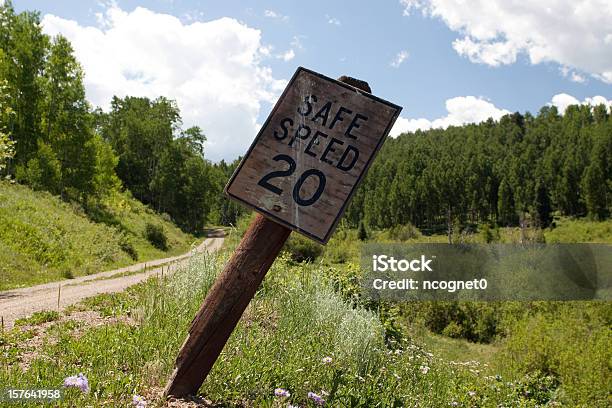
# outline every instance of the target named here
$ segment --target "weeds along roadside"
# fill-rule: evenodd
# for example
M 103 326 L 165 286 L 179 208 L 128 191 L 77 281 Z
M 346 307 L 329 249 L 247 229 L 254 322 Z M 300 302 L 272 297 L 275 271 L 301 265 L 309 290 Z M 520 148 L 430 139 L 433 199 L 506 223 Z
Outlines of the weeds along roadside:
M 478 363 L 466 366 L 445 362 L 417 345 L 407 342 L 395 351 L 385 348 L 383 327 L 376 315 L 344 301 L 321 276 L 316 265 L 293 265 L 287 257 L 281 257 L 274 265 L 201 391 L 206 398 L 228 404 L 248 402 L 256 406 L 271 406 L 276 399 L 274 389 L 280 387 L 290 391 L 288 401 L 305 405 L 309 391 L 322 396 L 332 406 L 369 406 L 376 403 L 386 406 L 403 403 L 437 406 L 481 400 L 508 401 L 516 397 L 516 389 L 482 373 Z M 153 400 L 171 372 L 173 361 L 190 321 L 228 254 L 199 255 L 186 267 L 169 277 L 152 279 L 123 293 L 101 296 L 86 303 L 104 315 L 126 319 L 95 327 L 75 327 L 74 323 L 58 321 L 49 331 L 50 335 L 36 351 L 37 355 L 25 371 L 17 364 L 20 349 L 2 353 L 4 369 L 0 370 L 0 382 L 16 387 L 58 387 L 67 376 L 83 373 L 89 380 L 91 390 L 87 395 L 71 389 L 66 391 L 62 406 L 117 404 L 128 404 L 134 394 L 144 395 Z M 331 362 L 324 362 L 324 357 L 331 357 Z

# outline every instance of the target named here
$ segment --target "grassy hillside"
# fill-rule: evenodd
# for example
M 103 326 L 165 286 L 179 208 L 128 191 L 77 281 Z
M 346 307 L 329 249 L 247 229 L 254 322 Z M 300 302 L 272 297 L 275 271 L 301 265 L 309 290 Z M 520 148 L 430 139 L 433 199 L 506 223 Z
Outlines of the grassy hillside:
M 99 272 L 141 261 L 169 256 L 187 251 L 196 238 L 184 233 L 170 222 L 135 200 L 124 194 L 114 196 L 105 206 L 87 214 L 79 205 L 66 203 L 49 193 L 34 191 L 25 186 L 0 181 L 0 290 L 30 285 Z M 156 248 L 145 236 L 146 224 L 161 225 L 167 238 L 167 250 Z

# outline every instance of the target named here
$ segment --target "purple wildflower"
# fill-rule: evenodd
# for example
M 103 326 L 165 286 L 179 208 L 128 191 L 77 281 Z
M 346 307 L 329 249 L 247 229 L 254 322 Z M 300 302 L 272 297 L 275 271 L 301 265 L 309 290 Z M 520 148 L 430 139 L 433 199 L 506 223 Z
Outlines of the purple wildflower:
M 146 400 L 141 396 L 136 394 L 136 395 L 133 396 L 132 401 L 133 405 L 137 408 L 146 408 L 147 404 Z
M 325 402 L 325 400 L 320 396 L 315 393 L 311 392 L 308 392 L 308 398 L 310 399 L 317 405 L 323 406 Z
M 285 398 L 290 396 L 290 392 L 289 391 L 282 388 L 276 388 L 274 391 L 275 396 Z
M 64 379 L 64 387 L 72 387 L 79 388 L 83 393 L 88 393 L 90 389 L 88 381 L 86 377 L 81 373 L 76 376 L 70 376 Z
M 322 363 L 327 364 L 331 364 L 333 360 L 332 361 L 332 357 L 327 356 L 322 359 Z

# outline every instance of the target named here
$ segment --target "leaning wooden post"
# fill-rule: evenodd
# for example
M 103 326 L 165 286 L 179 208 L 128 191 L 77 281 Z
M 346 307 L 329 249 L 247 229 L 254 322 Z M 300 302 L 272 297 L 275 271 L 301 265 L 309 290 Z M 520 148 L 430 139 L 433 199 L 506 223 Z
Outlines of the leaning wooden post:
M 258 214 L 246 232 L 235 252 L 211 288 L 190 327 L 188 335 L 178 355 L 172 376 L 165 389 L 165 395 L 178 397 L 195 394 L 208 374 L 260 284 L 290 234 L 291 230 Z
M 183 397 L 196 394 L 218 357 L 250 301 L 293 229 L 321 243 L 327 242 L 354 190 L 389 131 L 401 108 L 370 95 L 370 88 L 366 82 L 343 76 L 339 80 L 348 86 L 303 68 L 299 67 L 256 139 L 226 188 L 226 193 L 232 198 L 252 207 L 264 215 L 258 214 L 249 227 L 233 255 L 211 288 L 194 319 L 176 360 L 174 371 L 164 391 L 165 396 Z M 295 114 L 297 101 L 304 102 L 303 91 L 317 92 L 322 100 L 329 93 L 336 93 L 335 99 L 356 102 L 351 108 L 342 106 L 334 118 L 330 117 L 331 101 L 322 115 L 333 124 L 344 122 L 344 130 L 329 131 L 329 141 L 334 140 L 326 149 L 319 164 L 311 159 L 315 147 L 314 139 L 307 147 L 304 134 L 296 134 L 290 145 L 286 136 L 275 138 L 286 143 L 270 147 L 259 140 L 271 137 L 270 123 L 280 115 Z M 360 136 L 364 131 L 372 133 L 370 138 L 363 135 L 363 146 L 358 142 L 343 155 L 339 147 L 343 142 L 338 139 L 348 134 L 347 142 Z M 288 177 L 297 170 L 302 171 L 304 166 L 312 167 L 295 176 L 271 182 L 272 178 L 279 179 L 281 173 Z M 369 118 L 365 115 L 379 115 L 369 130 L 364 124 Z M 278 171 L 278 160 L 288 163 L 291 170 Z M 334 156 L 338 166 L 326 168 Z M 313 103 L 318 99 L 307 95 L 306 103 Z M 308 181 L 309 177 L 318 180 L 318 184 Z M 296 110 L 301 116 L 306 116 L 305 111 Z M 358 113 L 356 108 L 363 109 L 363 114 Z M 312 105 L 308 112 L 314 115 Z M 356 115 L 351 122 L 350 113 Z M 373 108 L 379 105 L 380 112 Z M 358 148 L 363 149 L 361 157 Z

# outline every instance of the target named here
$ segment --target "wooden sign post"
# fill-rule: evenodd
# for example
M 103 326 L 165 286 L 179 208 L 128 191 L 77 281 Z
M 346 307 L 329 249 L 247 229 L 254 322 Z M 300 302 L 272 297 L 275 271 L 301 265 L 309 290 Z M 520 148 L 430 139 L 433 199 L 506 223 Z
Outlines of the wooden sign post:
M 225 189 L 228 196 L 260 212 L 249 227 L 233 255 L 211 288 L 194 319 L 177 358 L 174 371 L 164 391 L 165 396 L 181 397 L 196 394 L 270 267 L 282 248 L 292 229 L 324 244 L 328 241 L 346 206 L 401 111 L 401 107 L 371 95 L 368 83 L 344 76 L 337 81 L 304 68 L 298 68 Z

